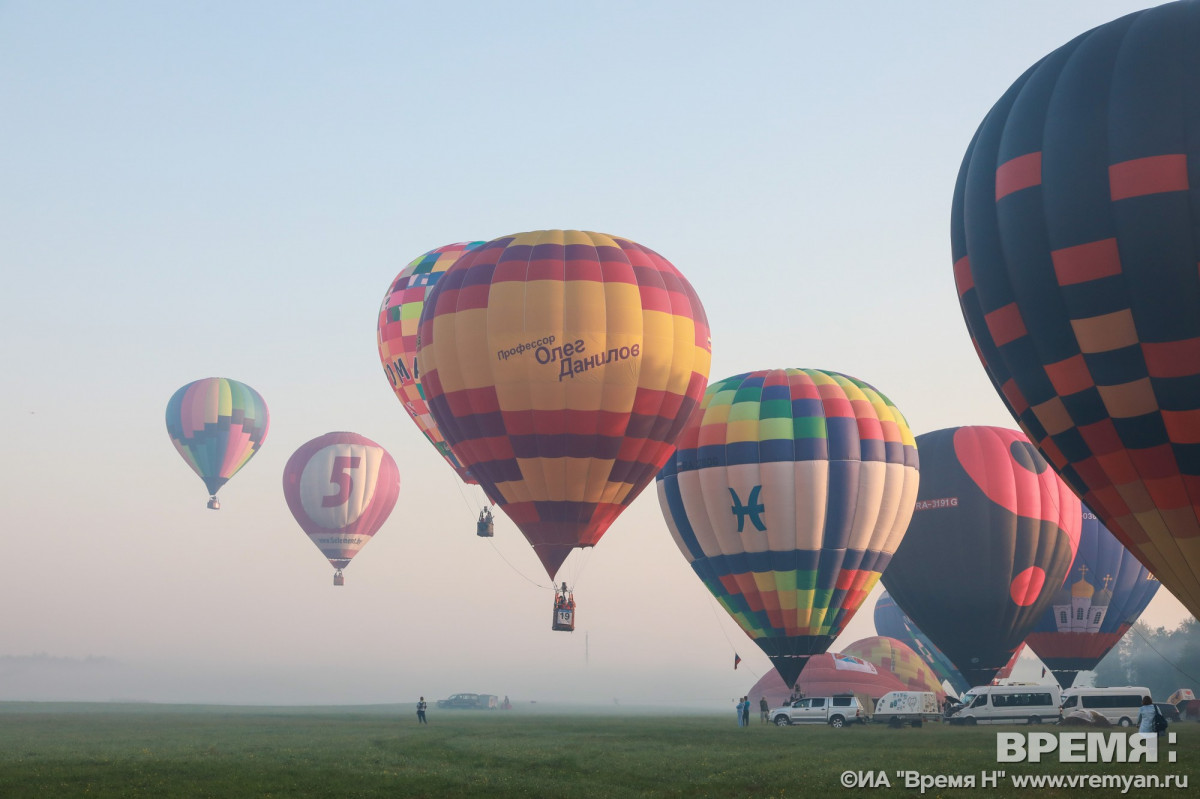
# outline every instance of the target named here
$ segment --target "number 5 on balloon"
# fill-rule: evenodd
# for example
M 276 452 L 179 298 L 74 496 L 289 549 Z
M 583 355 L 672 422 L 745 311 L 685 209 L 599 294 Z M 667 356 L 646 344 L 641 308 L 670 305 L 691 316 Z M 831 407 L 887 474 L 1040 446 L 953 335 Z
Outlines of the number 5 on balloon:
M 348 501 L 353 483 L 353 479 L 348 470 L 359 468 L 361 460 L 360 456 L 336 456 L 333 461 L 330 479 L 330 483 L 338 488 L 337 494 L 327 495 L 322 498 L 322 507 L 334 507 L 342 505 Z

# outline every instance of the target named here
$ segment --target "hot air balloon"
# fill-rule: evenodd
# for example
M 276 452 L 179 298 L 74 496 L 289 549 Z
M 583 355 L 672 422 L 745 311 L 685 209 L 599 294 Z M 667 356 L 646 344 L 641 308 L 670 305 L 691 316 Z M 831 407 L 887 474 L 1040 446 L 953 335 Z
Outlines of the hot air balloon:
M 973 686 L 986 685 L 1013 656 L 1062 583 L 1078 548 L 1080 529 L 1080 503 L 1020 432 L 1001 428 L 976 426 L 937 430 L 916 438 L 922 469 L 920 488 L 910 526 L 882 579 L 893 600 L 947 657 Z
M 1069 688 L 1079 671 L 1092 670 L 1119 641 L 1145 609 L 1161 584 L 1103 525 L 1085 506 L 1082 511 L 1082 529 L 1079 548 L 1066 581 L 1055 595 L 1050 608 L 1041 617 L 1025 641 L 1065 687 Z
M 756 702 L 761 697 L 766 697 L 771 708 L 777 708 L 793 697 L 793 692 L 798 691 L 808 697 L 815 697 L 854 694 L 866 712 L 870 712 L 876 701 L 889 692 L 910 690 L 903 680 L 889 670 L 879 668 L 872 664 L 870 668 L 861 668 L 856 661 L 861 659 L 839 653 L 826 652 L 812 656 L 798 679 L 789 686 L 775 669 L 768 671 L 754 685 L 747 694 Z
M 874 636 L 851 643 L 841 649 L 842 654 L 856 657 L 874 664 L 879 670 L 892 674 L 904 684 L 906 690 L 915 691 L 927 691 L 935 693 L 940 704 L 945 698 L 945 691 L 938 677 L 919 655 L 901 641 L 890 637 Z
M 842 374 L 811 369 L 772 369 L 737 375 L 709 386 L 699 411 L 680 437 L 677 451 L 658 475 L 659 501 L 672 536 L 692 568 L 729 614 L 769 657 L 786 684 L 793 685 L 810 656 L 825 652 L 875 585 L 908 526 L 919 484 L 917 450 L 906 420 L 892 402 L 868 384 Z
M 481 246 L 484 242 L 476 241 L 451 244 L 429 251 L 411 262 L 397 275 L 385 296 L 378 315 L 377 338 L 379 357 L 392 389 L 415 424 L 464 482 L 471 484 L 476 482 L 450 449 L 430 414 L 421 380 L 420 367 L 417 355 L 418 324 L 426 297 L 449 267 L 464 253 Z
M 177 390 L 168 402 L 166 413 L 167 430 L 176 449 L 192 469 L 201 477 L 210 495 L 208 505 L 209 509 L 220 509 L 220 503 L 216 495 L 220 488 L 243 467 L 264 443 L 269 428 L 269 414 L 263 398 L 246 384 L 228 378 L 206 378 L 189 383 Z
M 630 240 L 590 232 L 550 230 L 504 236 L 465 253 L 446 272 L 427 299 L 420 323 L 422 380 L 432 416 L 454 454 L 524 534 L 552 579 L 573 549 L 593 546 L 669 457 L 676 438 L 706 387 L 711 351 L 707 321 L 699 299 L 685 278 L 664 257 Z
M 898 606 L 888 593 L 884 592 L 876 602 L 874 613 L 874 622 L 876 630 L 880 635 L 898 640 L 905 644 L 920 657 L 938 678 L 951 686 L 955 694 L 960 695 L 969 690 L 972 686 L 940 649 L 916 626 Z
M 392 457 L 378 444 L 358 434 L 346 432 L 331 432 L 307 442 L 289 458 L 283 472 L 283 488 L 288 507 L 307 536 L 335 568 L 334 585 L 344 585 L 343 570 L 386 521 L 396 502 L 399 489 L 398 469 Z
M 966 153 L 955 188 L 951 229 L 955 279 L 965 321 L 988 375 L 1021 427 L 1054 468 L 1112 532 L 1194 615 L 1200 617 L 1200 271 L 1200 239 L 1196 237 L 1194 170 L 1200 156 L 1195 120 L 1200 111 L 1200 4 L 1176 2 L 1132 14 L 1086 32 L 1042 59 L 1017 80 L 984 119 Z

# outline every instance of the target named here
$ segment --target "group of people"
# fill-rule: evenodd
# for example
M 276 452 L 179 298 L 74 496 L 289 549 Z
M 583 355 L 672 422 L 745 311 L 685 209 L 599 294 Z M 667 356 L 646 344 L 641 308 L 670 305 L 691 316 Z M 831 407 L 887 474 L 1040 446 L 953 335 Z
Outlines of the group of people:
M 573 597 L 573 592 L 569 591 L 564 581 L 560 589 L 556 589 L 555 602 L 555 610 L 567 609 L 573 611 L 575 608 L 575 601 Z
M 748 696 L 743 696 L 736 704 L 737 721 L 739 727 L 749 726 L 750 711 L 751 703 Z M 759 701 L 760 717 L 760 723 L 769 723 L 769 705 L 764 695 Z

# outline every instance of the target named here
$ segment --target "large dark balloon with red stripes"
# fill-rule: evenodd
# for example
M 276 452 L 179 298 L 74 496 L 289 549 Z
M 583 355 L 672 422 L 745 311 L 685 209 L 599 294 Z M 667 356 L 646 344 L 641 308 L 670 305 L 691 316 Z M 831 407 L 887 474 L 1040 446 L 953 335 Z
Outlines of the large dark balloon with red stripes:
M 956 185 L 952 215 L 954 273 L 965 321 L 989 376 L 1020 425 L 1058 473 L 1114 533 L 1195 616 L 1200 612 L 1200 243 L 1200 3 L 1176 2 L 1132 14 L 1091 30 L 1044 57 L 1015 82 L 984 119 L 968 149 Z
M 893 600 L 947 657 L 972 686 L 988 684 L 1010 660 L 1060 588 L 1077 551 L 1081 525 L 1080 502 L 1019 431 L 993 427 L 971 426 L 934 431 L 915 438 L 922 471 L 917 501 L 909 528 L 881 578 Z

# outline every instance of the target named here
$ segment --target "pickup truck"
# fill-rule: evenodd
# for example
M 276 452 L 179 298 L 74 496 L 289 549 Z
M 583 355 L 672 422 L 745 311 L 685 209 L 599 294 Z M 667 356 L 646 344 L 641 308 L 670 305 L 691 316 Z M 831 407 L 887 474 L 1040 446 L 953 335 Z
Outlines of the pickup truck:
M 457 693 L 446 699 L 437 700 L 437 707 L 444 709 L 495 709 L 497 705 L 497 699 L 495 695 L 471 693 Z
M 769 717 L 774 724 L 781 727 L 802 724 L 821 723 L 838 729 L 851 722 L 864 723 L 865 719 L 861 704 L 855 696 L 849 694 L 830 697 L 811 697 L 800 699 L 769 711 Z

